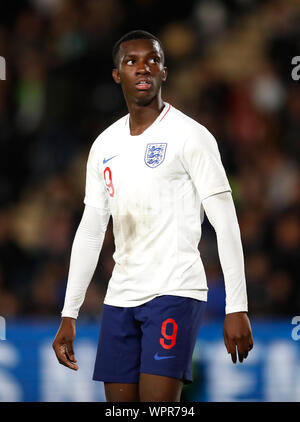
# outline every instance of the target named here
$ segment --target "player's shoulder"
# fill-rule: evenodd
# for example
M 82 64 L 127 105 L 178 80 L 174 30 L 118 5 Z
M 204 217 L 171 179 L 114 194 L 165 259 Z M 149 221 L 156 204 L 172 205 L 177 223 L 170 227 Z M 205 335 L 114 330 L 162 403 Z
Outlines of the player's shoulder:
M 177 133 L 184 136 L 185 139 L 189 139 L 197 141 L 203 143 L 216 143 L 215 138 L 208 128 L 202 124 L 186 114 L 178 109 L 172 106 L 171 110 L 172 122 L 171 121 L 172 126 Z
M 121 131 L 125 129 L 126 118 L 127 119 L 128 118 L 128 114 L 126 114 L 111 124 L 100 133 L 96 138 L 93 143 L 92 147 L 95 148 L 101 148 L 102 145 L 107 143 L 108 142 L 112 142 L 112 140 L 118 139 L 121 137 L 115 135 L 119 135 Z
M 177 129 L 189 136 L 194 135 L 213 136 L 209 130 L 202 124 L 186 114 L 173 106 L 172 106 L 170 111 L 172 112 L 170 113 L 172 120 L 172 126 Z

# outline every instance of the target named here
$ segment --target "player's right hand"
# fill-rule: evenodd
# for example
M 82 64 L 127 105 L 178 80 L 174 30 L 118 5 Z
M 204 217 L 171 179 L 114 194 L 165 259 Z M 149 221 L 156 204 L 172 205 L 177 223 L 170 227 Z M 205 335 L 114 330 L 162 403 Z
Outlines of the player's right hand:
M 73 341 L 75 340 L 76 332 L 75 323 L 75 319 L 67 317 L 63 317 L 61 324 L 52 345 L 59 363 L 73 370 L 78 370 L 78 365 L 76 365 L 77 359 L 76 361 L 73 346 Z

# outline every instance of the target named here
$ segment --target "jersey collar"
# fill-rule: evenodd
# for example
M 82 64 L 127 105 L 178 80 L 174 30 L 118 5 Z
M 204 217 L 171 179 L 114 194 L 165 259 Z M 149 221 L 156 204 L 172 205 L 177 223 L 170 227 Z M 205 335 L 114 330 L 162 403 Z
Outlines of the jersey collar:
M 128 135 L 134 137 L 142 136 L 151 129 L 162 121 L 170 110 L 171 106 L 170 104 L 164 101 L 164 106 L 161 112 L 157 118 L 155 120 L 148 128 L 144 130 L 144 132 L 139 135 L 132 135 L 130 134 L 129 119 L 129 112 L 127 115 L 125 120 L 125 124 L 126 130 Z

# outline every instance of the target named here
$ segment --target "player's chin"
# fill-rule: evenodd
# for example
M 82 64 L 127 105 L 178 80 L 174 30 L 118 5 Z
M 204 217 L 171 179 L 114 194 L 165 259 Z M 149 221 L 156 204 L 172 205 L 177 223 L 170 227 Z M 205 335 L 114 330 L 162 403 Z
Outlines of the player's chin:
M 157 90 L 153 89 L 148 89 L 150 90 L 137 90 L 139 91 L 134 93 L 136 94 L 134 96 L 137 102 L 143 102 L 148 103 L 152 101 L 158 94 Z
M 142 105 L 148 105 L 152 101 L 155 96 L 155 95 L 152 91 L 152 93 L 144 91 L 142 91 L 135 95 L 135 100 L 137 104 Z
M 136 89 L 135 92 L 135 96 L 139 98 L 142 97 L 142 98 L 148 96 L 153 96 L 153 92 L 154 90 L 150 88 L 146 89 Z

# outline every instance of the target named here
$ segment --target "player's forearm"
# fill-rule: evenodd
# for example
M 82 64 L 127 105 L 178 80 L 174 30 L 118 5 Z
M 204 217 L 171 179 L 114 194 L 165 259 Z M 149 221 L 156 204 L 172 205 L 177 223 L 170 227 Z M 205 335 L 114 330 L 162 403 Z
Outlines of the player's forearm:
M 231 193 L 225 192 L 206 198 L 203 202 L 203 206 L 209 220 L 216 232 L 219 257 L 224 277 L 226 294 L 226 314 L 234 312 L 244 311 L 248 310 L 246 285 L 244 265 L 244 259 L 239 226 Z
M 64 307 L 62 311 L 62 317 L 71 317 L 76 319 L 80 308 L 84 300 L 87 289 L 92 278 L 97 265 L 105 234 L 109 218 L 108 214 L 94 207 L 86 206 L 75 236 L 72 247 L 67 287 L 66 291 Z

